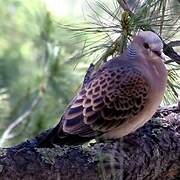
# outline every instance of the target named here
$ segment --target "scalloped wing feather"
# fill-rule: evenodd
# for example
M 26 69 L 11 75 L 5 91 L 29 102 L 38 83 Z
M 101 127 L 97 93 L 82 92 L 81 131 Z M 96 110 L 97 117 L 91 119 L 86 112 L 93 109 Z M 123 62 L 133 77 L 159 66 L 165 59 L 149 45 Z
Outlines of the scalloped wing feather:
M 123 65 L 115 68 L 105 68 L 99 72 L 95 74 L 91 81 L 85 86 L 75 98 L 72 102 L 68 109 L 65 113 L 63 117 L 63 129 L 66 133 L 73 134 L 77 134 L 80 136 L 94 136 L 111 130 L 120 126 L 122 123 L 136 115 L 141 111 L 142 111 L 148 99 L 149 86 L 146 80 L 140 72 L 132 67 Z

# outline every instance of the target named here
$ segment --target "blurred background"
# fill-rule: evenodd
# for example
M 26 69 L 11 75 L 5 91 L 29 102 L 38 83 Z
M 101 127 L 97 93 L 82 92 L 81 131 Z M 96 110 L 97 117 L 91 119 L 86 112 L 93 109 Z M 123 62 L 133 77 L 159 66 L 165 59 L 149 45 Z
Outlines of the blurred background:
M 102 52 L 102 44 L 97 44 L 100 42 L 105 42 L 105 36 L 107 39 L 107 33 L 103 34 L 97 33 L 98 28 L 96 23 L 92 23 L 97 28 L 89 30 L 86 26 L 90 20 L 97 19 L 102 16 L 103 23 L 107 25 L 113 22 L 117 23 L 112 28 L 115 33 L 111 33 L 110 38 L 104 45 L 108 46 L 121 32 L 117 30 L 119 26 L 117 18 L 109 20 L 110 15 L 103 6 L 103 3 L 113 11 L 117 13 L 117 3 L 108 0 L 100 1 L 73 0 L 33 0 L 29 1 L 21 0 L 7 0 L 5 1 L 0 1 L 0 94 L 0 146 L 10 146 L 16 144 L 33 137 L 46 129 L 54 126 L 58 121 L 65 108 L 76 93 L 80 87 L 85 73 L 90 63 L 95 62 L 100 56 Z M 169 103 L 174 103 L 177 95 L 167 99 Z M 173 38 L 180 37 L 176 28 L 176 34 Z M 91 44 L 96 44 L 96 48 L 92 48 Z M 170 31 L 167 28 L 162 34 Z M 179 8 L 175 7 L 173 11 L 175 12 Z M 176 23 L 179 29 L 179 20 Z M 177 0 L 172 2 L 178 3 Z M 173 76 L 177 77 L 177 73 Z M 73 28 L 69 25 L 74 25 Z M 78 29 L 80 27 L 83 29 Z

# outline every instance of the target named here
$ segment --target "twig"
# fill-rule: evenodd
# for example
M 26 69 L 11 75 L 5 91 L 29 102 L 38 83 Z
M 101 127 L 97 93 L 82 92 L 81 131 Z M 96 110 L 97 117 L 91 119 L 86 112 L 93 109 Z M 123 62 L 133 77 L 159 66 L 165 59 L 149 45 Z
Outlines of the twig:
M 165 0 L 166 1 L 162 1 L 163 5 L 162 10 L 162 14 L 160 22 L 160 30 L 159 33 L 161 37 L 164 23 L 165 10 L 167 1 Z
M 129 5 L 126 0 L 117 0 L 117 1 L 122 8 L 129 13 L 131 14 L 129 15 L 133 15 L 134 14 L 131 10 L 129 6 Z
M 175 40 L 177 41 L 170 41 L 167 45 L 171 47 L 175 47 L 180 46 L 180 40 Z
M 171 58 L 173 60 L 166 61 L 165 63 L 167 64 L 171 62 L 177 62 L 175 63 L 180 64 L 180 55 L 178 55 L 178 53 L 174 51 L 175 50 L 171 47 L 173 46 L 170 46 L 163 41 L 164 46 L 163 50 L 164 54 Z
M 3 134 L 0 140 L 0 146 L 2 146 L 6 139 L 9 139 L 7 138 L 11 135 L 10 134 L 14 128 L 15 128 L 26 119 L 28 118 L 26 117 L 29 117 L 37 105 L 38 105 L 42 98 L 42 94 L 39 94 L 34 100 L 30 106 L 28 110 L 27 110 L 12 123 L 9 125 Z

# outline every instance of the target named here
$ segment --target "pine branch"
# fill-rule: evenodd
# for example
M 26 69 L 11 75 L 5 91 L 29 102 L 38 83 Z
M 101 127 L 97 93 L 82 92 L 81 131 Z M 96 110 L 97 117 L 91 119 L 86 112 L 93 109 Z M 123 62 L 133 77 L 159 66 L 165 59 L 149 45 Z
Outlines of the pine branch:
M 171 60 L 167 61 L 166 60 L 166 64 L 169 64 L 171 62 L 177 62 L 175 63 L 180 64 L 180 55 L 178 55 L 178 53 L 174 51 L 173 47 L 172 49 L 172 44 L 168 45 L 170 44 L 165 43 L 165 41 L 161 38 L 163 37 L 159 37 L 162 39 L 164 46 L 163 50 L 164 54 L 171 58 Z M 117 0 L 117 1 L 124 10 L 124 11 L 128 11 L 131 17 L 135 16 L 135 15 L 130 9 L 126 0 Z M 150 27 L 146 27 L 142 25 L 141 28 L 143 30 L 150 30 L 154 32 L 156 32 Z M 176 45 L 179 45 L 179 41 L 178 42 L 177 40 Z

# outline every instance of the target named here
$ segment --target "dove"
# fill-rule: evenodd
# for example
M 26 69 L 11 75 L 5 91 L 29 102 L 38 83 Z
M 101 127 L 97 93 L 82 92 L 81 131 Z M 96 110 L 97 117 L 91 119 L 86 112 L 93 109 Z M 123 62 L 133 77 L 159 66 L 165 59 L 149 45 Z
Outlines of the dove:
M 163 44 L 158 35 L 150 31 L 141 31 L 132 40 L 125 51 L 119 56 L 113 58 L 104 63 L 100 68 L 91 74 L 87 82 L 82 87 L 76 96 L 72 100 L 62 116 L 57 126 L 49 132 L 47 136 L 39 143 L 39 147 L 52 147 L 55 145 L 73 145 L 82 144 L 92 139 L 118 139 L 131 133 L 132 133 L 145 124 L 153 115 L 155 113 L 161 102 L 166 88 L 167 80 L 167 71 L 165 65 L 164 65 Z

